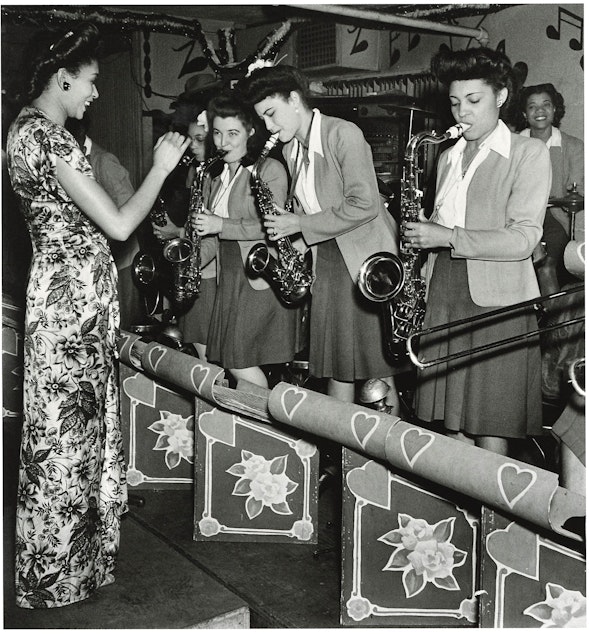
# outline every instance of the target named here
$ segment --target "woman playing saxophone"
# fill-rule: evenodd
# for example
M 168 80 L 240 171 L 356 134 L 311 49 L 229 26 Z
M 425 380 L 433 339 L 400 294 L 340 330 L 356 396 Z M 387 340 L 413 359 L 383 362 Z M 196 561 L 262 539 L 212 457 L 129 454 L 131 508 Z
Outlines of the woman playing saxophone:
M 499 116 L 512 97 L 512 66 L 503 53 L 483 48 L 473 49 L 439 53 L 432 59 L 432 71 L 449 90 L 450 109 L 456 122 L 469 126 L 453 147 L 442 153 L 439 161 L 434 213 L 428 221 L 421 210 L 419 221 L 405 223 L 402 239 L 407 248 L 427 249 L 427 303 L 424 328 L 482 314 L 495 308 L 533 299 L 540 295 L 531 255 L 542 236 L 542 225 L 550 187 L 550 158 L 544 142 L 511 133 Z M 416 396 L 416 414 L 423 421 L 443 421 L 446 431 L 461 440 L 504 455 L 508 453 L 509 440 L 542 433 L 540 375 L 541 369 L 539 343 L 536 337 L 507 346 L 492 354 L 474 355 L 426 369 L 419 375 Z M 524 309 L 503 319 L 488 320 L 421 338 L 420 357 L 431 359 L 535 330 L 538 324 L 533 309 Z
M 383 377 L 392 388 L 394 368 L 385 356 L 379 309 L 363 298 L 355 285 L 361 265 L 368 256 L 379 251 L 398 252 L 396 225 L 385 209 L 380 197 L 370 149 L 359 128 L 352 123 L 326 115 L 310 108 L 308 82 L 294 67 L 278 65 L 253 70 L 240 86 L 271 134 L 277 133 L 284 145 L 283 152 L 294 184 L 295 214 L 265 214 L 264 221 L 270 240 L 275 242 L 285 237 L 300 234 L 313 249 L 315 281 L 312 290 L 309 370 L 314 377 L 328 379 L 328 394 L 343 401 L 353 402 L 355 398 L 355 380 Z M 398 414 L 397 390 L 390 388 L 386 403 Z
M 217 150 L 225 151 L 223 171 L 212 179 L 207 209 L 194 217 L 194 225 L 198 234 L 202 236 L 213 235 L 218 237 L 218 286 L 207 344 L 208 359 L 227 369 L 236 380 L 243 379 L 263 387 L 268 387 L 267 377 L 261 366 L 292 361 L 297 350 L 296 342 L 298 310 L 285 307 L 265 280 L 248 278 L 243 265 L 252 247 L 266 238 L 251 185 L 252 166 L 261 149 L 253 122 L 254 113 L 234 91 L 226 91 L 211 100 L 207 108 L 213 143 Z M 262 165 L 260 176 L 270 189 L 274 200 L 280 205 L 284 204 L 287 187 L 286 171 L 278 161 L 269 157 Z

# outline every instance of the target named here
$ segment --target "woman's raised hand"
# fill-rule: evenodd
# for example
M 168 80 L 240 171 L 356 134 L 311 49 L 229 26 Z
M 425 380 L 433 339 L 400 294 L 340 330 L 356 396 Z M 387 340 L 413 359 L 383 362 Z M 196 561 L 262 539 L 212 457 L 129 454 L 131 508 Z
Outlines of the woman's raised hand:
M 168 132 L 160 137 L 154 146 L 153 157 L 153 164 L 158 167 L 169 173 L 174 169 L 190 144 L 190 139 L 177 132 Z

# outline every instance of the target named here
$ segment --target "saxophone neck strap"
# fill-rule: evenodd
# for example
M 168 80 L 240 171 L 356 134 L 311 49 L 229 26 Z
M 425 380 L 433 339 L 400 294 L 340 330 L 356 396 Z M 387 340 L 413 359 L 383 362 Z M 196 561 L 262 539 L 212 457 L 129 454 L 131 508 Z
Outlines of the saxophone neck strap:
M 285 209 L 289 210 L 292 206 L 292 202 L 295 195 L 296 186 L 304 163 L 307 167 L 309 164 L 308 150 L 312 126 L 315 114 L 314 110 L 309 125 L 304 142 L 297 141 L 297 149 L 294 166 L 295 166 L 294 172 L 292 177 L 288 195 L 285 204 Z

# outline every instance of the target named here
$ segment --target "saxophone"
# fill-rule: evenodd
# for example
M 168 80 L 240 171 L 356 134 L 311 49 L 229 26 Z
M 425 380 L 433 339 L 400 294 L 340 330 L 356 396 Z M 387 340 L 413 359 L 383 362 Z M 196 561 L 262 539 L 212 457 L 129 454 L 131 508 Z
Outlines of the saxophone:
M 281 300 L 287 304 L 293 304 L 303 299 L 307 294 L 314 279 L 311 272 L 310 251 L 305 256 L 293 246 L 289 236 L 276 240 L 278 258 L 272 256 L 266 244 L 260 243 L 254 245 L 248 254 L 245 264 L 246 273 L 252 277 L 263 276 L 274 288 Z M 277 214 L 274 204 L 273 195 L 266 182 L 261 179 L 260 174 L 261 168 L 269 153 L 278 141 L 278 134 L 274 134 L 269 138 L 252 170 L 252 187 L 255 193 L 261 214 Z M 286 212 L 290 212 L 290 205 L 287 205 Z
M 204 178 L 213 165 L 221 159 L 225 152 L 218 152 L 212 157 L 196 166 L 195 176 L 190 189 L 189 208 L 187 220 L 185 224 L 185 238 L 179 237 L 168 240 L 163 247 L 163 257 L 173 264 L 173 301 L 179 305 L 194 300 L 200 290 L 201 274 L 201 238 L 192 227 L 192 220 L 195 215 L 203 212 L 205 208 L 203 193 Z
M 359 272 L 358 283 L 360 290 L 364 296 L 373 301 L 383 303 L 384 335 L 389 353 L 394 360 L 399 360 L 405 353 L 405 342 L 413 332 L 420 329 L 424 319 L 426 306 L 425 297 L 426 291 L 425 280 L 421 277 L 420 250 L 400 244 L 400 256 L 385 252 L 376 253 L 365 260 Z M 419 176 L 423 171 L 418 165 L 417 150 L 426 144 L 438 144 L 450 139 L 458 139 L 470 125 L 460 123 L 451 127 L 443 134 L 439 135 L 435 132 L 422 132 L 411 137 L 405 149 L 403 174 L 401 184 L 401 224 L 419 221 L 419 212 L 422 206 L 423 191 L 419 187 Z

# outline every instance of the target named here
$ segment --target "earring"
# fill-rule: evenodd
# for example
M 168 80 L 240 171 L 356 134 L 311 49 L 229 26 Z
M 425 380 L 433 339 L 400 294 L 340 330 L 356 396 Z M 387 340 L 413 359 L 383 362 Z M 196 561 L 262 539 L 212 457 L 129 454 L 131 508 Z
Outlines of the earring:
M 69 83 L 68 82 L 64 82 L 63 85 L 63 89 L 64 91 L 68 91 L 70 88 L 71 87 Z

